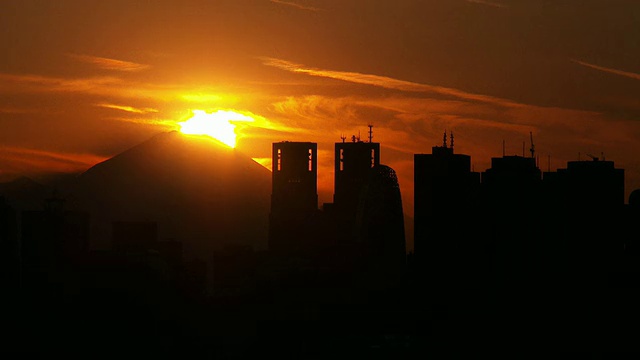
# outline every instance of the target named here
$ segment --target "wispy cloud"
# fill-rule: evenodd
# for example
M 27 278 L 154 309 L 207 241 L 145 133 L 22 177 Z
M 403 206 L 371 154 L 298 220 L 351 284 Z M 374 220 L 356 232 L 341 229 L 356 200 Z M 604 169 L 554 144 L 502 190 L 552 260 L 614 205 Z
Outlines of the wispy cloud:
M 158 111 L 157 109 L 151 108 L 137 108 L 130 106 L 111 104 L 96 104 L 96 106 L 113 109 L 139 114 L 152 113 L 157 113 Z
M 203 88 L 194 93 L 193 86 L 187 87 L 179 85 L 147 83 L 143 82 L 129 81 L 113 76 L 106 76 L 71 78 L 45 76 L 30 74 L 16 74 L 0 73 L 0 93 L 7 93 L 11 94 L 22 93 L 70 92 L 130 99 L 149 99 L 161 101 L 174 101 L 174 100 L 200 103 L 213 101 L 224 102 L 232 102 L 236 100 L 232 94 L 223 93 L 216 89 L 208 88 Z
M 506 8 L 507 6 L 503 4 L 496 2 L 484 0 L 465 0 L 470 3 L 485 5 L 497 8 Z
M 600 66 L 586 62 L 574 59 L 571 59 L 571 61 L 580 65 L 597 70 L 617 75 L 626 77 L 637 80 L 640 80 L 640 74 L 606 67 Z
M 277 0 L 269 0 L 273 3 L 284 5 L 296 8 L 302 10 L 311 11 L 315 12 L 322 11 L 322 9 L 314 7 L 304 5 L 289 1 Z
M 94 165 L 107 159 L 108 158 L 92 154 L 80 153 L 74 153 L 60 152 L 20 147 L 5 146 L 0 148 L 0 164 L 6 174 L 32 174 L 56 172 L 72 172 L 83 171 Z
M 0 106 L 0 113 L 15 114 L 27 114 L 40 113 L 42 109 L 26 108 L 22 108 L 10 106 L 4 107 Z
M 296 73 L 301 73 L 313 76 L 331 78 L 355 83 L 375 86 L 410 92 L 418 92 L 433 93 L 463 99 L 495 104 L 500 106 L 513 107 L 521 106 L 523 105 L 506 99 L 486 95 L 471 93 L 456 89 L 419 83 L 396 79 L 389 77 L 371 74 L 366 74 L 355 72 L 350 72 L 327 70 L 306 67 L 302 65 L 275 58 L 263 57 L 263 64 Z
M 78 54 L 66 54 L 70 57 L 76 60 L 93 65 L 99 68 L 107 70 L 123 71 L 128 72 L 138 71 L 147 69 L 151 66 L 132 62 L 95 56 Z
M 122 84 L 123 80 L 113 77 L 67 78 L 51 77 L 28 74 L 24 75 L 6 74 L 0 73 L 0 90 L 7 90 L 11 92 L 15 92 L 20 90 L 35 91 L 89 92 L 97 88 Z

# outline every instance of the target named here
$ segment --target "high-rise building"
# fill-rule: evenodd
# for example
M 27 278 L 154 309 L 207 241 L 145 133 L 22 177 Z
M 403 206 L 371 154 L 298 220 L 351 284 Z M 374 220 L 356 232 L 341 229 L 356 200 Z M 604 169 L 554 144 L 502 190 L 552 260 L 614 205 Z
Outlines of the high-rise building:
M 334 200 L 332 210 L 336 224 L 338 241 L 348 241 L 354 237 L 356 229 L 354 227 L 356 214 L 364 186 L 369 180 L 372 168 L 380 165 L 380 144 L 371 141 L 372 135 L 370 126 L 370 137 L 369 142 L 364 142 L 354 135 L 349 142 L 345 142 L 346 138 L 343 137 L 343 141 L 335 144 L 334 179 Z
M 65 276 L 76 263 L 82 261 L 89 249 L 89 232 L 90 218 L 89 213 L 85 212 L 65 209 L 65 200 L 56 196 L 45 200 L 45 208 L 41 210 L 24 210 L 21 214 L 21 257 L 24 280 L 32 285 L 35 283 L 45 281 L 52 285 L 59 285 L 61 280 L 54 277 L 59 276 Z
M 0 287 L 6 289 L 16 289 L 19 284 L 19 252 L 18 229 L 17 213 L 13 207 L 5 200 L 4 196 L 0 196 Z
M 272 185 L 271 206 L 269 226 L 269 249 L 278 252 L 286 252 L 299 250 L 308 246 L 305 242 L 313 231 L 312 226 L 318 212 L 317 175 L 317 144 L 310 142 L 289 142 L 285 141 L 272 144 Z
M 402 273 L 406 267 L 406 243 L 405 238 L 404 215 L 400 189 L 396 173 L 391 167 L 384 165 L 377 165 L 369 170 L 367 180 L 362 188 L 355 224 L 357 235 L 356 241 L 360 243 L 366 258 L 367 271 L 383 276 L 387 275 L 392 276 Z
M 568 281 L 575 283 L 601 284 L 607 282 L 606 275 L 616 268 L 627 243 L 628 233 L 625 229 L 625 218 L 624 197 L 625 191 L 624 170 L 615 168 L 614 162 L 591 156 L 590 160 L 568 161 L 566 169 L 558 169 L 556 174 L 544 179 L 545 185 L 551 195 L 550 205 L 548 212 L 554 216 L 547 221 L 553 225 L 552 231 L 548 232 L 556 244 L 552 253 L 561 254 L 565 270 L 571 277 Z
M 414 262 L 417 269 L 434 285 L 440 285 L 451 282 L 454 277 L 465 270 L 460 268 L 470 266 L 465 256 L 470 251 L 468 246 L 463 246 L 469 239 L 473 225 L 476 196 L 479 185 L 479 174 L 471 170 L 471 156 L 454 153 L 453 134 L 450 134 L 450 141 L 447 145 L 447 135 L 445 131 L 442 146 L 433 146 L 431 154 L 414 154 Z

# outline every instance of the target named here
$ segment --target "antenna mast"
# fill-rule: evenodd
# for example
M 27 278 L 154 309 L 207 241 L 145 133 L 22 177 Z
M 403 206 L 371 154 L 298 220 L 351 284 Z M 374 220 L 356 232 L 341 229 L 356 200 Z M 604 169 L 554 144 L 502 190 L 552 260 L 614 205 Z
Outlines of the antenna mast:
M 369 129 L 369 143 L 373 142 L 372 141 L 373 136 L 372 133 L 372 129 L 373 125 L 371 124 L 368 125 Z
M 535 148 L 533 141 L 532 132 L 530 132 L 530 139 L 531 145 L 530 149 L 531 157 L 534 158 Z

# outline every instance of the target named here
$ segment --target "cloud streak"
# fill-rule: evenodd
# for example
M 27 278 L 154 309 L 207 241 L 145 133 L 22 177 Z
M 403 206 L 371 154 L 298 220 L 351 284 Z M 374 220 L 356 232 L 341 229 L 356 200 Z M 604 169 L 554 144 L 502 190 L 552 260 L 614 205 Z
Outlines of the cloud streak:
M 60 172 L 73 172 L 84 171 L 94 165 L 108 159 L 105 157 L 92 154 L 80 153 L 67 153 L 19 147 L 4 146 L 0 148 L 0 166 L 3 170 L 1 174 L 5 177 L 17 176 L 21 174 L 32 175 L 43 173 Z
M 483 0 L 465 0 L 469 3 L 471 3 L 489 6 L 497 8 L 504 8 L 508 7 L 506 5 L 495 2 Z
M 142 64 L 126 61 L 108 58 L 77 54 L 68 54 L 66 55 L 78 61 L 86 63 L 97 67 L 101 69 L 118 71 L 131 72 L 139 71 L 147 69 L 151 66 Z
M 157 113 L 158 111 L 157 109 L 149 108 L 137 108 L 130 106 L 111 104 L 97 104 L 96 106 L 102 107 L 106 108 L 119 110 L 127 112 L 140 114 L 153 113 Z
M 0 91 L 5 90 L 14 93 L 18 90 L 25 89 L 29 91 L 49 91 L 72 92 L 90 92 L 98 88 L 102 88 L 106 86 L 121 85 L 123 80 L 113 77 L 102 77 L 76 78 L 70 79 L 27 74 L 25 75 L 4 74 L 0 73 L 0 79 L 5 86 L 0 85 Z
M 302 10 L 311 11 L 315 12 L 322 11 L 322 9 L 314 7 L 302 5 L 294 2 L 289 1 L 277 0 L 269 0 L 273 3 L 274 3 L 287 6 L 296 8 Z
M 574 59 L 571 59 L 571 61 L 582 66 L 601 71 L 637 80 L 640 80 L 640 74 L 631 72 L 624 71 L 616 69 L 604 67 Z
M 355 83 L 381 87 L 391 89 L 408 92 L 416 92 L 431 93 L 463 99 L 493 104 L 506 107 L 520 107 L 525 105 L 508 100 L 496 97 L 479 94 L 471 93 L 456 89 L 419 83 L 403 80 L 396 79 L 389 77 L 371 74 L 366 74 L 355 72 L 350 72 L 327 70 L 306 67 L 302 65 L 280 59 L 266 57 L 262 57 L 263 64 L 269 66 L 295 73 L 300 73 L 320 77 L 330 78 Z
M 113 76 L 103 76 L 72 78 L 57 77 L 28 74 L 18 74 L 0 73 L 0 93 L 14 94 L 19 93 L 43 93 L 52 92 L 83 93 L 93 95 L 116 97 L 123 99 L 140 99 L 162 101 L 183 101 L 197 103 L 203 103 L 215 101 L 227 103 L 237 101 L 233 94 L 220 92 L 215 89 L 207 88 L 198 89 L 194 94 L 194 88 L 177 85 L 129 81 Z M 136 108 L 132 108 L 129 112 L 135 112 Z M 143 110 L 152 112 L 151 108 Z M 127 111 L 121 107 L 120 110 Z

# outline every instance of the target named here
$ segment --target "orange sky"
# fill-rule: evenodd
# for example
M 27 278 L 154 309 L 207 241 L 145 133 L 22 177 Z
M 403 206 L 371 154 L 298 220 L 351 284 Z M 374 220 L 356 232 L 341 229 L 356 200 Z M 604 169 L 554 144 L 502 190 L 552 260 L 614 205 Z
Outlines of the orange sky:
M 104 1 L 62 0 L 54 1 L 6 0 L 0 4 L 0 130 L 0 179 L 54 172 L 81 171 L 144 140 L 158 132 L 173 129 L 194 110 L 230 109 L 254 115 L 257 121 L 239 124 L 238 150 L 254 158 L 270 158 L 271 143 L 284 140 L 318 142 L 320 203 L 330 201 L 333 190 L 333 145 L 343 135 L 366 134 L 368 124 L 374 124 L 374 140 L 381 143 L 381 162 L 397 170 L 406 213 L 412 214 L 413 153 L 430 153 L 432 146 L 440 144 L 443 131 L 454 131 L 456 152 L 470 155 L 475 171 L 486 171 L 492 158 L 501 156 L 504 139 L 507 155 L 521 155 L 523 141 L 529 149 L 529 132 L 532 132 L 541 168 L 554 170 L 588 154 L 603 156 L 625 170 L 627 195 L 640 186 L 640 38 L 640 1 L 585 0 L 542 2 L 535 0 L 448 0 L 420 1 L 330 0 Z

